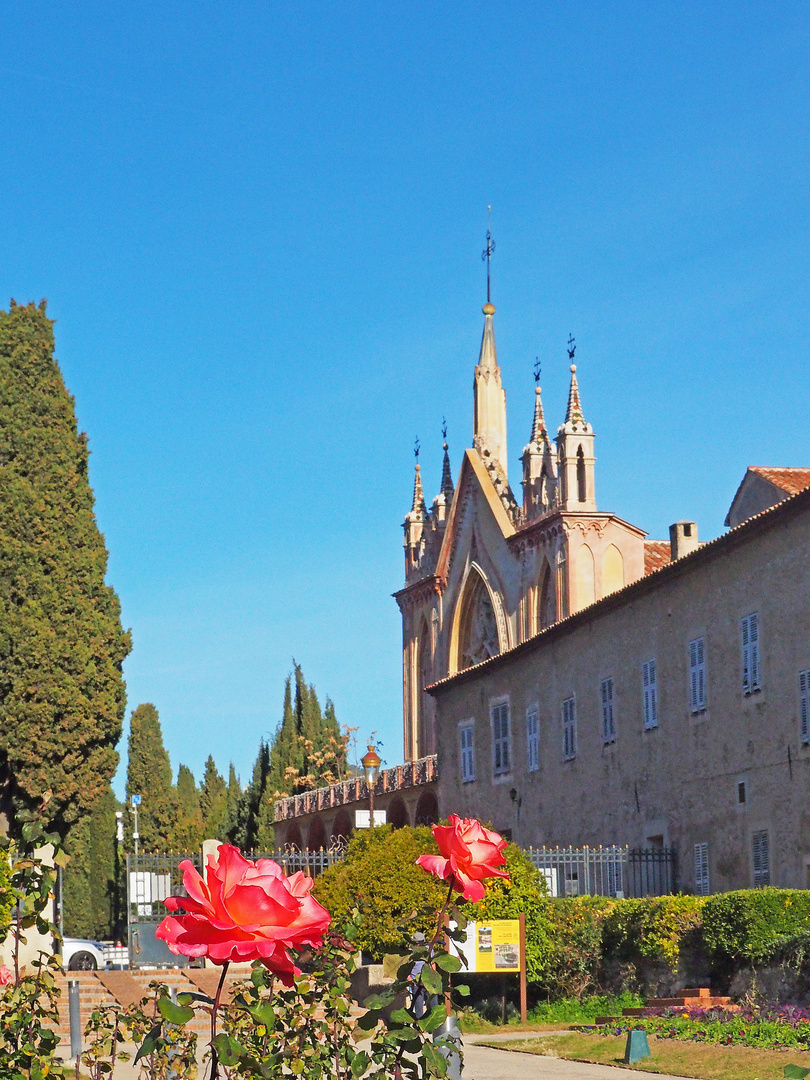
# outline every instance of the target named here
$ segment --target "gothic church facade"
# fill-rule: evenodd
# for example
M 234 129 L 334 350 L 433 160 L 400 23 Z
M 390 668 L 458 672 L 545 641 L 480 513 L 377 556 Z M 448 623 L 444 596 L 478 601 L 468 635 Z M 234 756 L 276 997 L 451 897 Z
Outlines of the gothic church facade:
M 506 403 L 496 351 L 493 304 L 486 303 L 479 359 L 474 372 L 473 446 L 465 452 L 455 490 L 446 443 L 440 491 L 427 508 L 420 469 L 417 462 L 412 507 L 404 519 L 406 585 L 394 595 L 402 612 L 404 748 L 406 761 L 436 753 L 437 743 L 435 702 L 424 687 L 515 647 L 539 632 L 643 576 L 668 543 L 646 543 L 643 530 L 596 506 L 594 430 L 585 418 L 575 366 L 572 362 L 566 416 L 553 441 L 546 425 L 540 387 L 536 387 L 530 438 L 522 452 L 522 495 L 519 501 L 508 481 Z

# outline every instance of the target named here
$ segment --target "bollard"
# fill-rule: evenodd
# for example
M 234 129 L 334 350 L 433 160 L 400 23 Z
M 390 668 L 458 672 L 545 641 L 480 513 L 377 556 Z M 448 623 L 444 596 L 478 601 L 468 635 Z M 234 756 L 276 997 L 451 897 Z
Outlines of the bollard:
M 447 1080 L 461 1080 L 462 1073 L 461 1036 L 455 1016 L 449 1016 L 433 1033 L 434 1041 L 440 1038 L 450 1041 L 454 1045 L 455 1049 L 445 1046 L 437 1048 L 439 1053 L 446 1058 L 448 1065 L 446 1076 Z
M 70 979 L 68 983 L 69 1015 L 71 1058 L 78 1061 L 82 1047 L 82 1038 L 80 1008 L 80 984 L 78 979 Z
M 624 1063 L 632 1065 L 651 1057 L 646 1031 L 642 1029 L 629 1030 L 625 1050 Z

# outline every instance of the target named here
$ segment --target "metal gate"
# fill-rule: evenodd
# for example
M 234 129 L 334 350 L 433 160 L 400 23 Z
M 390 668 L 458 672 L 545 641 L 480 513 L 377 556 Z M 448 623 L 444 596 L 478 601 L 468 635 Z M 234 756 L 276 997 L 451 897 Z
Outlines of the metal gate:
M 156 928 L 167 914 L 163 901 L 170 895 L 186 895 L 178 863 L 189 860 L 198 871 L 202 872 L 202 857 L 199 852 L 161 854 L 128 854 L 126 859 L 127 913 L 129 958 L 131 968 L 168 966 L 181 967 L 190 965 L 188 958 L 171 953 L 165 943 L 155 937 Z

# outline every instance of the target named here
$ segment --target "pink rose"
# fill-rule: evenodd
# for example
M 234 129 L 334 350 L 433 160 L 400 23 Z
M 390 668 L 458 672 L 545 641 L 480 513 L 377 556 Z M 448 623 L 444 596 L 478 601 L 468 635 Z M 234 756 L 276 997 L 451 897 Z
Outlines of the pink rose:
M 12 983 L 14 978 L 13 973 L 7 965 L 0 965 L 0 986 L 4 986 Z
M 329 913 L 309 894 L 314 882 L 299 872 L 287 877 L 276 862 L 265 858 L 256 862 L 245 859 L 235 847 L 223 843 L 214 856 L 209 856 L 204 880 L 189 861 L 179 863 L 184 872 L 183 885 L 189 896 L 166 898 L 165 905 L 171 911 L 184 910 L 186 914 L 165 917 L 155 935 L 164 940 L 173 953 L 193 957 L 207 956 L 214 963 L 260 961 L 288 987 L 300 971 L 293 962 L 288 949 L 320 945 L 331 920 Z
M 484 897 L 484 880 L 496 876 L 509 879 L 507 872 L 499 868 L 506 864 L 504 853 L 507 842 L 498 834 L 484 827 L 476 819 L 460 819 L 456 814 L 450 814 L 447 825 L 433 825 L 432 831 L 441 852 L 441 856 L 421 855 L 416 861 L 417 865 L 441 879 L 447 881 L 468 900 L 479 901 Z

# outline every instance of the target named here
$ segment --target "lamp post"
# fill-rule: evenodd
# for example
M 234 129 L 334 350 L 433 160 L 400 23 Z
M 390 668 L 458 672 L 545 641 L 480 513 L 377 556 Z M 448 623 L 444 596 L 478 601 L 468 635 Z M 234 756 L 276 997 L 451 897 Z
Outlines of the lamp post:
M 369 744 L 367 753 L 363 757 L 361 761 L 364 771 L 369 793 L 370 827 L 374 828 L 374 790 L 377 781 L 381 759 L 377 753 L 373 744 Z

